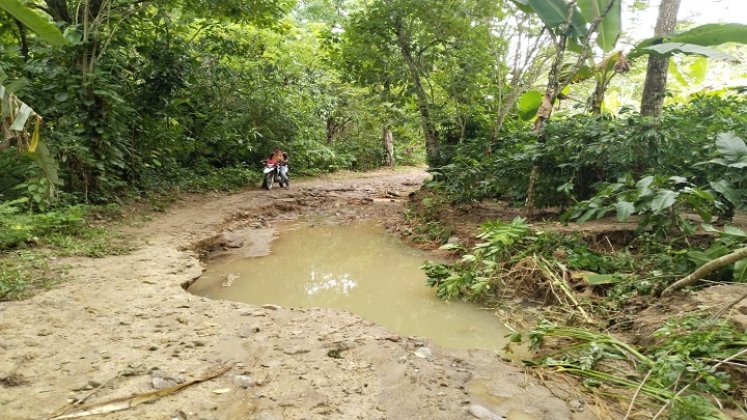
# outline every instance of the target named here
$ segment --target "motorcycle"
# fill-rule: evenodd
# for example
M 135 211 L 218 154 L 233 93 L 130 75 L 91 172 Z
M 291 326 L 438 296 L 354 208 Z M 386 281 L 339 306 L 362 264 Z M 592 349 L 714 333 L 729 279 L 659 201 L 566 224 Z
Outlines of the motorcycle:
M 285 176 L 281 173 L 281 169 L 285 166 L 280 162 L 265 159 L 263 173 L 264 174 L 262 187 L 268 190 L 270 190 L 276 182 L 281 186 L 279 187 L 288 188 L 289 186 L 289 181 L 287 175 L 287 168 L 285 168 Z

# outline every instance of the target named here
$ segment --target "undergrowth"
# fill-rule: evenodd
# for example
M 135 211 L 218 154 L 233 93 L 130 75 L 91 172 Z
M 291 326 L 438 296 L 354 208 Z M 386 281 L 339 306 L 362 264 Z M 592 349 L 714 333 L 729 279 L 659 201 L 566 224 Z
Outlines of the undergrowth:
M 654 333 L 655 343 L 644 347 L 636 347 L 610 335 L 573 327 L 560 326 L 545 320 L 525 334 L 517 333 L 512 336 L 512 342 L 529 341 L 533 349 L 544 349 L 545 355 L 527 364 L 545 367 L 580 377 L 587 388 L 606 395 L 626 399 L 629 407 L 628 415 L 635 406 L 637 413 L 644 409 L 646 417 L 657 417 L 664 414 L 673 419 L 725 419 L 724 408 L 747 416 L 747 407 L 743 406 L 744 390 L 739 388 L 738 381 L 747 366 L 747 332 L 726 320 L 692 314 L 670 320 Z
M 651 336 L 653 343 L 643 346 L 633 346 L 607 333 L 607 328 L 615 325 L 618 317 L 630 312 L 633 301 L 652 302 L 663 289 L 707 262 L 747 245 L 747 233 L 731 225 L 720 229 L 703 224 L 699 240 L 682 236 L 666 241 L 655 231 L 639 233 L 626 245 L 605 249 L 578 234 L 559 233 L 528 224 L 524 219 L 516 218 L 510 222 L 492 221 L 480 225 L 477 245 L 467 247 L 454 243 L 442 246 L 459 254 L 461 259 L 450 264 L 426 262 L 423 267 L 439 298 L 487 301 L 519 296 L 548 305 L 544 315 L 561 324 L 544 321 L 528 332 L 513 334 L 514 341 L 528 340 L 535 349 L 545 348 L 543 356 L 531 362 L 532 366 L 549 368 L 581 377 L 587 387 L 608 396 L 626 398 L 631 407 L 649 417 L 662 415 L 675 419 L 726 419 L 725 410 L 747 414 L 743 401 L 747 391 L 747 331 L 716 315 L 708 317 L 700 313 L 670 319 Z M 747 260 L 742 260 L 711 273 L 707 279 L 713 282 L 746 282 Z
M 35 291 L 50 287 L 64 279 L 64 268 L 51 263 L 54 258 L 70 256 L 100 257 L 126 253 L 132 249 L 125 244 L 124 238 L 99 220 L 120 217 L 121 213 L 111 206 L 93 207 L 80 205 L 65 207 L 44 213 L 31 213 L 25 207 L 26 201 L 21 199 L 0 204 L 0 301 L 22 299 L 32 295 Z

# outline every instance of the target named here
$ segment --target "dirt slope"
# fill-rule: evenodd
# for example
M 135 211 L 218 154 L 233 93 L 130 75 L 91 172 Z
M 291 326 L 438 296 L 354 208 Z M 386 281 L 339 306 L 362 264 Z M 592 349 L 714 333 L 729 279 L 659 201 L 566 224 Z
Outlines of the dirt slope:
M 487 351 L 458 351 L 444 349 L 420 337 L 403 337 L 352 314 L 335 310 L 264 307 L 208 300 L 188 294 L 182 287 L 200 275 L 203 267 L 198 254 L 206 248 L 237 247 L 249 254 L 266 253 L 273 221 L 316 213 L 343 220 L 370 217 L 396 224 L 404 200 L 388 200 L 418 187 L 426 175 L 421 170 L 383 171 L 361 175 L 339 175 L 294 183 L 291 190 L 251 190 L 228 196 L 213 194 L 188 199 L 145 225 L 127 227 L 139 247 L 131 255 L 62 261 L 73 265 L 70 282 L 24 302 L 0 303 L 0 419 L 48 418 L 66 408 L 69 399 L 90 396 L 86 403 L 95 403 L 192 380 L 224 364 L 231 368 L 223 375 L 146 404 L 120 412 L 90 417 L 106 419 L 459 419 L 479 418 L 542 419 L 595 418 L 577 394 L 559 385 L 542 386 L 516 366 L 503 362 Z

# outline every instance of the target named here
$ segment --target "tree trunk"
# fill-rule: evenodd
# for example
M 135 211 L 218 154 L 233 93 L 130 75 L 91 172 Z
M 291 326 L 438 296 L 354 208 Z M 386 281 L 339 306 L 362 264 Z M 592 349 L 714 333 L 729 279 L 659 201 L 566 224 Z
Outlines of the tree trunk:
M 649 57 L 641 104 L 641 114 L 647 116 L 661 116 L 666 89 L 669 58 L 650 55 Z M 681 0 L 662 0 L 659 8 L 659 12 L 654 36 L 662 36 L 673 32 L 677 22 L 677 15 L 680 5 Z
M 328 116 L 326 122 L 326 141 L 327 145 L 332 145 L 334 141 L 335 128 L 335 124 L 334 119 L 332 116 Z
M 16 19 L 14 19 L 18 30 L 19 38 L 20 51 L 25 63 L 26 61 L 27 63 L 30 57 L 29 54 L 29 47 L 27 35 L 26 26 Z
M 69 24 L 73 22 L 72 21 L 69 13 L 67 8 L 67 4 L 66 0 L 46 0 L 47 7 L 54 21 L 58 21 L 64 22 Z
M 390 167 L 394 167 L 394 154 L 393 135 L 391 130 L 388 124 L 385 124 L 383 131 L 383 136 L 385 152 L 385 166 Z
M 401 52 L 407 64 L 415 90 L 418 107 L 421 117 L 421 121 L 424 133 L 427 159 L 429 164 L 434 165 L 439 163 L 440 153 L 439 139 L 432 120 L 428 98 L 422 83 L 420 76 L 420 71 L 416 63 L 412 53 L 409 36 L 404 30 L 402 22 L 399 21 L 395 23 L 398 42 Z

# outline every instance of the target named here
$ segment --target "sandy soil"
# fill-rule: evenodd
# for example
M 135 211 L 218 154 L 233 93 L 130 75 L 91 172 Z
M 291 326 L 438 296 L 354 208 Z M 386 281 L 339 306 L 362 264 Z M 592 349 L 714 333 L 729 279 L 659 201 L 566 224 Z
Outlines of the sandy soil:
M 205 253 L 230 250 L 256 256 L 266 252 L 271 241 L 273 222 L 316 213 L 340 220 L 373 218 L 397 225 L 408 192 L 417 188 L 426 175 L 419 169 L 330 176 L 293 183 L 291 190 L 249 190 L 231 195 L 209 194 L 187 199 L 144 225 L 126 227 L 138 249 L 130 254 L 97 259 L 79 258 L 60 262 L 72 265 L 69 282 L 26 301 L 0 303 L 0 419 L 48 418 L 80 409 L 70 403 L 87 397 L 87 405 L 184 383 L 224 366 L 231 368 L 216 378 L 188 387 L 150 403 L 92 418 L 115 419 L 383 419 L 571 419 L 596 418 L 593 405 L 584 403 L 584 396 L 561 383 L 539 382 L 520 368 L 482 350 L 460 351 L 441 348 L 423 337 L 403 337 L 351 313 L 327 309 L 280 308 L 210 300 L 188 294 L 183 287 L 201 275 Z

